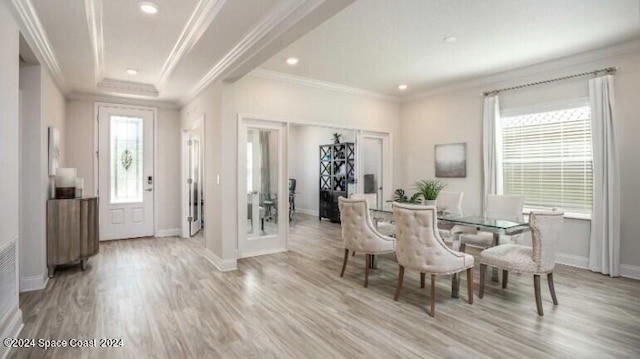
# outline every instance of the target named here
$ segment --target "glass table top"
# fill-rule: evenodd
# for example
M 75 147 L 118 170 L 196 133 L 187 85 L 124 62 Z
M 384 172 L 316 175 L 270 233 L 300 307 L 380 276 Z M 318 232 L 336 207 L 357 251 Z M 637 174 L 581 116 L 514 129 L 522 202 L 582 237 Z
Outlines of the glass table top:
M 482 216 L 461 216 L 455 215 L 445 212 L 438 212 L 437 216 L 438 220 L 454 224 L 463 225 L 473 227 L 479 227 L 489 229 L 502 230 L 510 232 L 517 230 L 528 228 L 528 218 L 511 219 L 503 218 L 494 218 Z M 389 214 L 393 214 L 393 208 L 392 203 L 386 203 L 381 207 L 372 206 L 369 211 Z

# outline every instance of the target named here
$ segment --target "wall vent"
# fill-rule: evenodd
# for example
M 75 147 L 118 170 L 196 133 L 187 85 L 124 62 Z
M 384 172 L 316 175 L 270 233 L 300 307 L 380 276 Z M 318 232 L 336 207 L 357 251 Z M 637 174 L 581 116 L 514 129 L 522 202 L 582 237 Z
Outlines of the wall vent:
M 0 248 L 0 328 L 4 325 L 10 314 L 10 311 L 16 307 L 18 298 L 17 291 L 17 277 L 16 246 L 17 240 L 13 239 Z

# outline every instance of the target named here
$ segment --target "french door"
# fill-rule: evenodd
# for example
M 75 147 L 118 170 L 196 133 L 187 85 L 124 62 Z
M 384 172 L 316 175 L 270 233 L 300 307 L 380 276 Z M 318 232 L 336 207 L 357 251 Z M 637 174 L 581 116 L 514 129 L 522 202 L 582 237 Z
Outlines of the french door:
M 100 198 L 100 240 L 106 240 L 154 236 L 154 198 L 153 193 L 154 177 L 154 110 L 101 105 L 98 109 L 98 192 Z
M 202 228 L 202 205 L 203 201 L 202 160 L 202 153 L 201 140 L 199 134 L 192 132 L 188 141 L 189 161 L 189 178 L 188 182 L 189 188 L 189 211 L 190 235 L 193 236 L 197 234 Z
M 238 245 L 239 257 L 246 257 L 283 251 L 287 250 L 288 214 L 288 193 L 286 177 L 286 124 L 280 123 L 242 119 L 239 126 L 238 175 L 238 205 L 239 240 Z
M 374 198 L 376 206 L 381 207 L 385 201 L 390 200 L 392 195 L 391 181 L 392 181 L 390 141 L 389 134 L 364 131 L 358 131 L 357 138 L 358 148 L 357 153 L 358 183 L 357 192 L 366 194 Z

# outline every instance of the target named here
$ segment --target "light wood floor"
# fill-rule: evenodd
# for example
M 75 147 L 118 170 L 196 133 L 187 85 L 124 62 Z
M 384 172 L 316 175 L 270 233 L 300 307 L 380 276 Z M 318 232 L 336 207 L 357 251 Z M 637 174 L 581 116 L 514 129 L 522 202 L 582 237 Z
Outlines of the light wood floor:
M 586 271 L 558 265 L 555 276 L 559 307 L 553 307 L 547 290 L 543 295 L 545 317 L 537 317 L 531 277 L 511 274 L 508 290 L 502 290 L 497 283 L 489 282 L 483 299 L 476 299 L 473 305 L 467 304 L 464 290 L 458 300 L 450 297 L 450 276 L 438 278 L 436 317 L 427 316 L 428 289 L 419 289 L 419 273 L 406 272 L 403 291 L 398 302 L 392 300 L 397 271 L 392 255 L 380 257 L 378 269 L 372 271 L 368 289 L 363 288 L 364 256 L 351 257 L 344 278 L 339 277 L 343 252 L 339 225 L 318 221 L 316 217 L 300 215 L 292 231 L 291 252 L 240 260 L 238 271 L 221 273 L 199 254 L 201 248 L 198 239 L 159 238 L 116 241 L 101 244 L 100 254 L 90 260 L 87 273 L 71 267 L 58 271 L 45 290 L 21 295 L 25 324 L 21 338 L 123 338 L 125 347 L 118 349 L 98 349 L 12 350 L 10 357 L 103 358 L 197 358 L 362 358 L 426 358 L 430 357 L 465 358 L 607 358 L 640 358 L 640 282 L 627 279 L 613 279 Z

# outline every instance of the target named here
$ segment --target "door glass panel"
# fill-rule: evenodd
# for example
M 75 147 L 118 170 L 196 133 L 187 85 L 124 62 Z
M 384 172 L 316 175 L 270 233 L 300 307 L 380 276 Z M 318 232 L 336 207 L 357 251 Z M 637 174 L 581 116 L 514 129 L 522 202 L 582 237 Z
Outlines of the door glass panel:
M 110 116 L 110 168 L 111 174 L 110 179 L 111 195 L 110 197 L 111 203 L 126 203 L 143 202 L 143 119 L 136 117 Z
M 363 193 L 368 194 L 367 198 L 369 199 L 370 205 L 374 205 L 381 207 L 383 202 L 382 165 L 382 139 L 376 138 L 364 137 L 363 146 L 361 158 L 363 162 L 362 167 L 364 179 Z
M 200 157 L 200 144 L 198 140 L 192 140 L 192 152 L 191 156 L 192 178 L 192 214 L 194 222 L 199 220 L 200 216 L 199 209 L 200 195 Z
M 278 222 L 279 218 L 278 207 L 279 195 L 278 190 L 280 186 L 279 181 L 279 165 L 278 161 L 279 151 L 279 132 L 274 130 L 256 129 L 249 128 L 247 132 L 247 215 L 247 231 L 249 235 L 258 236 L 274 235 L 278 233 Z

